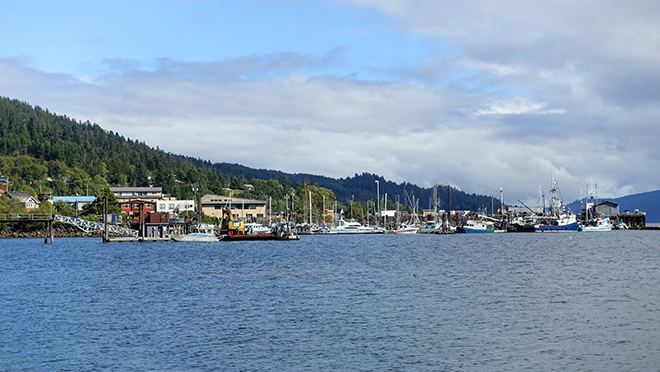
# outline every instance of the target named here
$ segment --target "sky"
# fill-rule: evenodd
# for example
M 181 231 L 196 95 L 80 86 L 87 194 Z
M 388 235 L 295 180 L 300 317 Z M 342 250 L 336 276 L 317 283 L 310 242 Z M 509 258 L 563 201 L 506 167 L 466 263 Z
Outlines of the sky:
M 0 95 L 26 102 L 83 122 L 88 121 L 165 151 L 217 162 L 237 163 L 250 167 L 344 178 L 365 172 L 378 174 L 393 182 L 409 182 L 424 187 L 449 184 L 468 193 L 499 196 L 501 188 L 507 204 L 531 203 L 538 206 L 540 192 L 549 195 L 553 176 L 566 203 L 578 199 L 597 188 L 599 198 L 611 198 L 660 189 L 660 1 L 475 0 L 457 1 L 433 0 L 154 0 L 101 2 L 74 0 L 65 2 L 0 0 Z

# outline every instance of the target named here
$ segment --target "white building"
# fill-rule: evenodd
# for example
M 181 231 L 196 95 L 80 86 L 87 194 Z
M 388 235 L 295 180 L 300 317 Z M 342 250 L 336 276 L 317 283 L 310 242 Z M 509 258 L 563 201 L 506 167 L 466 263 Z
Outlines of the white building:
M 195 211 L 194 204 L 195 204 L 193 200 L 178 200 L 175 198 L 164 198 L 161 200 L 156 201 L 156 212 L 161 213 L 172 213 L 179 214 L 185 211 Z

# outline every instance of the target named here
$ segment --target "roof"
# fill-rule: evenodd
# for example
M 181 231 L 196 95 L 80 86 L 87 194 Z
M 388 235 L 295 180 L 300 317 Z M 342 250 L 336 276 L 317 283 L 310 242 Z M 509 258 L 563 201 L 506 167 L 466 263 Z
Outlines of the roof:
M 39 201 L 35 198 L 31 196 L 26 192 L 20 191 L 9 191 L 5 193 L 8 197 L 17 199 L 24 203 L 28 201 L 31 197 L 35 202 L 39 203 Z
M 115 193 L 116 192 L 145 192 L 158 193 L 162 193 L 162 187 L 110 187 L 111 192 Z
M 618 204 L 614 203 L 610 201 L 604 201 L 597 204 L 595 205 L 598 206 L 603 205 L 607 205 L 613 207 L 618 207 Z
M 227 198 L 225 199 L 221 199 L 201 200 L 202 205 L 228 205 L 230 204 L 235 205 L 246 204 L 261 205 L 265 205 L 267 201 L 261 200 L 257 200 L 237 198 L 233 198 L 231 199 Z
M 54 202 L 61 201 L 72 203 L 76 202 L 83 203 L 90 203 L 94 202 L 97 198 L 94 196 L 54 196 L 53 199 Z

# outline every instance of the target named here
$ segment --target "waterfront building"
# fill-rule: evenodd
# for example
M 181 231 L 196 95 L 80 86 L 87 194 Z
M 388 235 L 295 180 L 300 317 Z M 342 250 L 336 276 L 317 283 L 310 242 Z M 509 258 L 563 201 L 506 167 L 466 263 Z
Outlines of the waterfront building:
M 124 202 L 134 200 L 139 200 L 152 202 L 152 203 L 163 198 L 162 187 L 111 187 L 110 190 L 115 196 L 118 202 Z
M 178 200 L 172 197 L 166 197 L 156 202 L 156 211 L 160 213 L 179 214 L 186 211 L 195 211 L 195 204 L 194 200 Z
M 267 216 L 267 201 L 238 198 L 233 198 L 229 196 L 215 195 L 208 194 L 202 197 L 201 200 L 201 205 L 202 211 L 206 216 L 222 217 L 222 209 L 227 208 L 231 210 L 233 220 L 253 220 Z
M 131 217 L 137 217 L 142 213 L 143 216 L 156 210 L 156 203 L 163 198 L 162 187 L 111 187 L 110 189 L 119 203 L 120 203 L 120 208 Z

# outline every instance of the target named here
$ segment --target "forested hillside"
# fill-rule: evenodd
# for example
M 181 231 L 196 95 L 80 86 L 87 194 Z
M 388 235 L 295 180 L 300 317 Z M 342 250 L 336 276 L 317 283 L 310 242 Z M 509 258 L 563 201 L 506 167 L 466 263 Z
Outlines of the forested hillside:
M 34 192 L 50 190 L 56 195 L 97 195 L 109 185 L 140 186 L 161 186 L 165 192 L 181 199 L 193 199 L 192 185 L 200 187 L 200 193 L 227 194 L 226 188 L 241 190 L 246 183 L 254 183 L 255 191 L 245 191 L 243 196 L 263 198 L 267 195 L 272 197 L 276 206 L 282 209 L 285 195 L 294 188 L 297 199 L 302 196 L 305 183 L 328 198 L 328 206 L 335 197 L 341 206 L 346 206 L 352 200 L 363 202 L 376 199 L 376 179 L 379 183 L 381 198 L 387 193 L 389 201 L 399 200 L 402 204 L 410 206 L 412 200 L 417 200 L 420 208 L 428 208 L 433 192 L 432 188 L 423 188 L 407 183 L 397 184 L 374 174 L 365 173 L 342 179 L 306 174 L 288 174 L 280 171 L 249 168 L 238 164 L 219 163 L 168 153 L 157 148 L 151 148 L 144 143 L 104 129 L 94 123 L 77 121 L 64 115 L 57 115 L 37 106 L 3 97 L 0 101 L 0 174 L 10 177 L 15 188 Z M 499 202 L 488 196 L 471 195 L 452 189 L 452 209 L 475 210 L 481 208 L 499 207 Z M 438 186 L 441 208 L 447 208 L 447 186 Z M 296 200 L 297 207 L 304 204 Z

